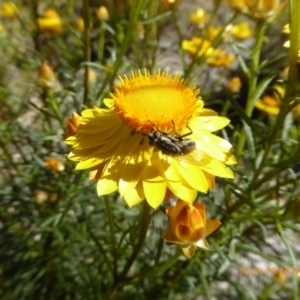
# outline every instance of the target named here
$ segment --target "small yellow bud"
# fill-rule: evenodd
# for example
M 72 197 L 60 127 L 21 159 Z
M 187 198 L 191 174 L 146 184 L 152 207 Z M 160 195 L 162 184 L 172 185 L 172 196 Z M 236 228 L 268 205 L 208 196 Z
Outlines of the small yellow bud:
M 0 23 L 0 33 L 2 33 L 6 31 L 5 26 L 4 28 L 3 24 Z
M 109 19 L 109 13 L 106 7 L 104 6 L 100 6 L 96 11 L 97 18 L 102 21 L 108 21 Z
M 45 159 L 44 164 L 45 162 L 45 166 L 52 170 L 57 171 L 63 171 L 65 168 L 63 163 L 52 157 L 48 157 L 50 158 Z
M 162 0 L 162 4 L 165 8 L 170 9 L 175 9 L 177 8 L 179 3 L 178 4 L 178 0 Z
M 88 68 L 88 81 L 90 84 L 94 84 L 96 83 L 97 75 L 93 69 L 92 68 Z
M 67 134 L 64 134 L 63 137 L 65 139 L 76 134 L 77 133 L 77 129 L 80 124 L 81 124 L 80 120 L 80 116 L 75 112 L 72 113 L 72 117 L 71 119 L 67 119 L 66 123 L 67 125 Z
M 49 65 L 45 63 L 42 63 L 38 70 L 38 82 L 40 86 L 45 87 L 52 87 L 54 84 L 56 79 L 54 73 Z
M 76 22 L 76 26 L 79 31 L 84 32 L 85 27 L 83 18 L 79 18 Z M 93 25 L 91 21 L 90 24 L 89 28 L 92 29 L 93 27 Z

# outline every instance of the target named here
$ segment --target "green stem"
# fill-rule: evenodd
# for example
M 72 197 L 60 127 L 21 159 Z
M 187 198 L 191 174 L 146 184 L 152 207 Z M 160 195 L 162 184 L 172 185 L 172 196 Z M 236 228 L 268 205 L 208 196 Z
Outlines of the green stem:
M 49 98 L 50 104 L 51 109 L 57 120 L 58 120 L 62 129 L 63 127 L 64 129 L 65 125 L 62 118 L 60 113 L 59 108 L 57 105 L 57 103 L 53 93 L 53 90 L 51 88 L 45 87 L 46 91 L 45 91 L 48 98 Z
M 141 216 L 141 225 L 139 239 L 136 245 L 134 246 L 133 251 L 126 264 L 123 270 L 115 280 L 111 290 L 111 295 L 115 294 L 119 285 L 120 285 L 125 278 L 131 267 L 135 261 L 142 248 L 144 241 L 146 237 L 149 225 L 151 218 L 151 208 L 146 200 L 144 200 L 143 205 L 143 210 Z
M 130 20 L 127 27 L 127 31 L 124 38 L 121 46 L 119 51 L 117 55 L 117 58 L 112 69 L 112 72 L 107 74 L 107 75 L 101 88 L 96 97 L 97 100 L 99 100 L 107 85 L 112 83 L 113 80 L 122 62 L 124 56 L 129 46 L 133 34 L 136 34 L 136 28 L 139 16 L 142 9 L 145 1 L 144 0 L 140 0 L 135 4 L 137 5 L 132 6 L 133 8 L 132 14 L 129 20 Z
M 295 0 L 291 0 L 290 15 L 291 13 L 290 32 L 290 41 L 289 64 L 289 69 L 288 82 L 286 86 L 286 90 L 285 95 L 282 101 L 279 114 L 277 117 L 276 122 L 266 145 L 265 151 L 262 159 L 260 164 L 255 173 L 252 179 L 252 183 L 249 187 L 249 189 L 252 189 L 253 185 L 261 173 L 264 166 L 266 160 L 269 156 L 269 153 L 273 144 L 277 137 L 289 111 L 291 102 L 294 100 L 292 95 L 297 87 L 297 83 L 299 79 L 299 73 L 297 65 L 298 56 L 300 40 L 300 5 L 299 1 Z
M 116 245 L 115 232 L 115 228 L 113 220 L 113 216 L 111 207 L 110 202 L 108 198 L 108 196 L 104 196 L 105 203 L 109 226 L 111 239 L 112 250 L 114 266 L 114 270 L 113 274 L 115 279 L 117 275 L 117 260 Z
M 157 275 L 163 272 L 172 266 L 178 259 L 182 254 L 182 250 L 181 249 L 177 249 L 176 253 L 167 261 L 163 264 L 160 266 L 148 271 L 149 272 L 142 273 L 140 276 L 149 278 Z
M 105 38 L 105 21 L 100 21 L 99 35 L 98 52 L 98 61 L 101 65 L 102 62 L 104 50 Z
M 247 116 L 251 117 L 254 107 L 256 99 L 255 99 L 257 84 L 257 75 L 259 71 L 260 60 L 260 56 L 264 38 L 267 24 L 263 21 L 258 21 L 257 24 L 256 30 L 255 43 L 254 48 L 251 55 L 251 65 L 249 69 L 249 73 L 245 75 L 247 75 L 248 79 L 248 87 L 249 85 L 248 92 L 247 101 L 245 111 Z M 243 153 L 244 147 L 246 140 L 246 133 L 244 128 L 241 133 L 239 141 L 236 150 L 236 155 L 239 159 Z M 246 123 L 245 126 L 249 126 Z
M 150 24 L 149 35 L 151 43 L 150 42 L 151 48 L 151 57 L 150 61 L 151 63 L 149 67 L 149 68 L 151 72 L 154 65 L 155 65 L 157 48 L 158 48 L 158 32 L 157 28 L 158 26 L 157 22 L 154 22 Z M 157 1 L 150 1 L 149 16 L 149 18 L 153 18 L 158 14 L 160 2 L 156 0 Z
M 90 62 L 91 58 L 91 54 L 90 35 L 90 19 L 88 10 L 89 6 L 89 0 L 83 0 L 83 13 L 84 25 L 83 42 L 85 46 L 84 53 L 85 63 Z M 85 106 L 89 106 L 89 88 L 90 90 L 89 83 L 89 68 L 88 64 L 85 64 L 85 68 L 84 87 L 84 101 L 83 103 Z

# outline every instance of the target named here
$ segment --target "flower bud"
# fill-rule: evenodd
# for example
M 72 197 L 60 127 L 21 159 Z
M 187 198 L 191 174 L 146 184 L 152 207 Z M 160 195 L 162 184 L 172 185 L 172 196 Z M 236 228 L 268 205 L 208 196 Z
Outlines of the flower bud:
M 207 220 L 205 207 L 203 203 L 191 204 L 188 203 L 179 199 L 177 202 L 175 207 L 171 207 L 167 209 L 167 212 L 170 229 L 163 234 L 163 238 L 169 243 L 176 244 L 182 248 L 184 254 L 189 258 L 193 256 L 197 247 L 209 249 L 209 246 L 207 242 L 205 237 L 214 231 L 219 227 L 221 223 L 216 220 Z
M 100 6 L 96 11 L 96 15 L 99 20 L 104 21 L 108 21 L 109 19 L 109 13 L 106 7 L 104 6 Z
M 63 171 L 65 167 L 64 168 L 64 164 L 60 161 L 59 162 L 56 158 L 50 157 L 46 159 L 45 158 L 44 164 L 45 162 L 45 166 L 52 170 L 57 171 Z
M 42 63 L 38 70 L 38 82 L 40 86 L 45 87 L 52 87 L 54 84 L 56 79 L 53 71 L 49 65 L 45 63 Z
M 76 26 L 77 28 L 80 32 L 84 32 L 85 28 L 84 20 L 83 18 L 79 18 L 76 22 Z M 93 24 L 91 21 L 90 24 L 89 28 L 91 29 L 93 28 Z
M 77 133 L 77 129 L 80 124 L 81 124 L 80 120 L 80 116 L 75 112 L 72 113 L 72 118 L 67 120 L 67 134 L 63 135 L 64 140 L 65 139 L 76 134 Z

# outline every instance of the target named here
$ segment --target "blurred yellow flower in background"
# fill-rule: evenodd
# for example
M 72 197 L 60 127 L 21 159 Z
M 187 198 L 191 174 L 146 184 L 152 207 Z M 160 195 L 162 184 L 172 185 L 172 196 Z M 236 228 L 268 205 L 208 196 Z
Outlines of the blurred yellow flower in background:
M 50 9 L 46 9 L 43 14 L 42 17 L 38 18 L 37 21 L 38 28 L 41 33 L 46 33 L 53 34 L 58 33 L 62 31 L 62 22 L 60 18 L 58 13 L 53 9 L 49 8 Z
M 53 157 L 46 158 L 44 162 L 47 167 L 52 170 L 57 171 L 63 171 L 65 169 L 64 164 L 60 161 Z
M 78 18 L 80 19 L 77 19 L 76 23 L 76 27 L 79 31 L 84 32 L 85 26 L 84 27 L 84 22 L 83 18 Z M 91 21 L 90 23 L 90 29 L 94 28 L 93 27 L 93 23 Z
M 212 45 L 211 41 L 203 39 L 196 37 L 194 37 L 190 40 L 183 40 L 182 44 L 182 48 L 186 51 L 191 55 L 194 56 L 196 55 L 200 57 L 204 57 L 207 64 L 211 66 L 218 67 L 231 67 L 235 60 L 234 54 L 222 52 L 221 50 L 217 48 L 213 48 Z M 216 36 L 212 36 L 213 39 Z
M 205 10 L 201 8 L 200 8 L 196 10 L 191 12 L 190 15 L 190 22 L 195 25 L 197 26 L 201 26 L 204 25 L 207 19 L 207 15 Z
M 3 24 L 0 23 L 0 33 L 4 33 L 6 30 Z
M 239 93 L 241 89 L 242 85 L 241 79 L 237 76 L 234 76 L 230 78 L 229 79 L 227 83 L 227 86 L 229 90 L 233 93 Z
M 188 86 L 178 75 L 172 76 L 168 73 L 158 72 L 151 76 L 146 70 L 144 72 L 132 73 L 130 79 L 126 76 L 119 78 L 120 84 L 114 86 L 114 93 L 109 94 L 111 98 L 103 100 L 108 109 L 96 108 L 84 110 L 79 120 L 80 124 L 75 134 L 67 138 L 66 143 L 72 146 L 72 151 L 68 158 L 78 162 L 76 170 L 91 169 L 90 178 L 98 179 L 97 190 L 99 195 L 108 194 L 118 189 L 121 195 L 130 207 L 137 204 L 146 198 L 149 204 L 154 208 L 158 207 L 164 199 L 167 188 L 175 195 L 190 203 L 194 201 L 198 190 L 205 193 L 215 185 L 214 176 L 233 178 L 233 172 L 225 165 L 236 163 L 230 143 L 212 133 L 226 126 L 230 122 L 227 118 L 218 116 L 213 110 L 203 108 L 204 104 L 199 95 L 199 91 L 194 85 Z M 187 156 L 169 151 L 164 151 L 165 147 L 169 146 L 178 150 L 179 143 L 188 143 L 194 145 Z M 187 135 L 183 139 L 180 135 Z
M 166 240 L 166 242 L 171 244 L 175 244 L 182 248 L 184 255 L 190 258 L 194 255 L 197 247 L 209 249 L 209 245 L 206 239 L 206 237 L 216 230 L 221 224 L 221 222 L 217 220 L 207 220 L 206 213 L 205 205 L 202 203 L 190 204 L 178 199 L 175 207 L 168 207 L 167 210 L 168 220 L 170 228 L 167 232 L 164 233 L 162 237 Z
M 241 22 L 241 23 L 234 25 L 231 27 L 230 32 L 232 36 L 241 41 L 246 39 L 252 36 L 253 34 L 253 32 L 250 27 L 248 22 Z
M 255 107 L 264 112 L 271 115 L 278 115 L 278 114 L 280 110 L 280 106 L 282 102 L 282 98 L 283 98 L 285 92 L 285 88 L 284 87 L 279 85 L 275 85 L 273 88 L 273 91 L 269 94 L 264 95 L 261 99 L 257 100 Z
M 39 68 L 38 71 L 38 82 L 40 86 L 45 87 L 53 87 L 55 83 L 56 79 L 55 75 L 53 71 L 49 65 L 45 63 L 42 63 Z
M 200 57 L 202 56 L 207 57 L 214 55 L 214 54 L 216 50 L 211 46 L 211 41 L 196 37 L 192 37 L 192 39 L 190 40 L 183 40 L 182 43 L 182 48 L 192 55 L 196 55 Z
M 282 32 L 288 34 L 290 34 L 290 28 L 289 24 L 286 24 L 284 27 Z
M 204 30 L 203 34 L 206 38 L 208 40 L 211 42 L 215 41 L 216 38 L 220 35 L 223 28 L 224 27 L 218 27 L 210 26 Z M 226 32 L 225 30 L 222 34 L 222 38 L 226 38 Z
M 108 21 L 109 19 L 109 13 L 106 7 L 104 6 L 100 6 L 96 11 L 96 15 L 99 20 L 104 21 Z
M 17 17 L 18 15 L 18 10 L 16 6 L 13 2 L 3 2 L 1 6 L 0 12 L 0 16 L 9 19 L 13 19 Z
M 210 57 L 208 57 L 206 62 L 207 62 L 208 65 L 216 67 L 223 67 L 230 68 L 233 64 L 235 61 L 235 57 L 233 54 L 229 53 L 222 52 L 220 49 L 216 49 L 215 54 Z
M 282 2 L 281 0 L 226 0 L 226 2 L 230 4 L 233 8 L 240 10 L 243 13 L 254 19 L 263 19 L 268 22 L 272 22 L 285 7 L 287 5 L 287 1 Z
M 179 0 L 162 0 L 162 2 L 161 2 L 164 7 L 168 9 L 177 9 L 179 4 Z

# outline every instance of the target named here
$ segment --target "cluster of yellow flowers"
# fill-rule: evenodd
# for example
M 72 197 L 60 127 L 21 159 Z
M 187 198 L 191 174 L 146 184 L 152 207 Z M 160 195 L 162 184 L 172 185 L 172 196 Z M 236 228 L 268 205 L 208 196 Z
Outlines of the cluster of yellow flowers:
M 215 45 L 216 40 L 222 36 L 222 40 L 226 41 L 233 37 L 241 41 L 248 38 L 253 34 L 248 22 L 242 22 L 238 24 L 233 25 L 233 24 L 228 25 L 224 31 L 223 27 L 215 27 L 213 26 L 205 27 L 206 23 L 208 19 L 207 12 L 201 8 L 197 10 L 190 13 L 190 19 L 191 23 L 198 29 L 201 29 L 201 34 L 203 37 L 194 36 L 189 40 L 183 40 L 182 44 L 182 48 L 186 51 L 192 56 L 202 57 L 208 65 L 216 67 L 223 67 L 230 68 L 235 60 L 235 56 L 231 53 L 224 52 L 220 48 L 216 48 Z
M 42 33 L 54 34 L 59 33 L 62 31 L 63 26 L 63 22 L 60 17 L 56 10 L 52 9 L 53 8 L 50 8 L 46 9 L 41 17 L 37 19 L 37 23 L 39 31 Z M 95 13 L 97 17 L 100 21 L 107 21 L 109 18 L 109 14 L 107 8 L 103 6 L 100 6 L 95 12 Z M 84 22 L 83 18 L 79 18 L 76 22 L 76 26 L 79 31 L 83 32 L 84 30 Z M 91 30 L 93 28 L 93 24 L 91 21 L 90 26 Z
M 163 236 L 168 242 L 180 245 L 189 258 L 194 254 L 196 246 L 209 247 L 204 238 L 221 224 L 217 221 L 207 221 L 204 204 L 193 204 L 197 195 L 197 191 L 206 192 L 215 186 L 214 176 L 233 178 L 233 172 L 225 165 L 236 164 L 231 144 L 225 140 L 212 133 L 223 128 L 230 122 L 227 118 L 218 116 L 213 110 L 204 108 L 204 104 L 199 95 L 199 91 L 194 85 L 188 86 L 177 76 L 172 76 L 168 73 L 158 72 L 151 76 L 146 70 L 144 72 L 132 73 L 130 79 L 126 76 L 119 78 L 120 84 L 114 86 L 114 93 L 110 93 L 110 98 L 104 99 L 107 109 L 97 108 L 87 109 L 82 112 L 80 116 L 74 113 L 72 119 L 68 120 L 68 131 L 66 143 L 73 147 L 68 159 L 78 162 L 75 170 L 90 169 L 90 178 L 98 180 L 97 189 L 99 196 L 111 193 L 118 189 L 121 195 L 130 207 L 137 204 L 146 199 L 150 206 L 156 209 L 170 193 L 179 198 L 175 207 L 167 210 L 171 229 Z
M 257 20 L 262 19 L 268 22 L 273 22 L 276 17 L 283 9 L 286 5 L 287 5 L 288 1 L 274 0 L 226 0 L 226 2 L 230 4 L 233 8 L 240 10 L 243 13 L 247 15 L 251 18 Z

